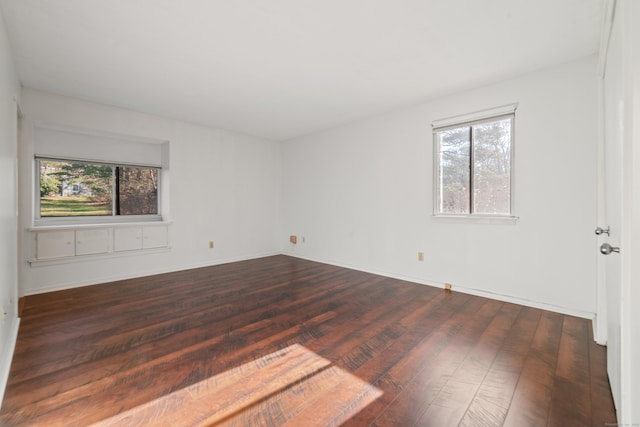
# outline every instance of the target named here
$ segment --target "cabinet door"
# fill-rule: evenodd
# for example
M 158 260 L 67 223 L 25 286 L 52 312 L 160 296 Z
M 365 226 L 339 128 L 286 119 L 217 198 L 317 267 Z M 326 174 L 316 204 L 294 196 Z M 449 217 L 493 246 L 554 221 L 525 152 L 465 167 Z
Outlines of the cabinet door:
M 67 231 L 41 231 L 36 234 L 36 259 L 47 259 L 67 257 L 71 257 L 75 255 L 74 235 L 74 231 L 65 230 Z
M 76 230 L 75 234 L 76 240 L 76 255 L 84 255 L 106 253 L 111 252 L 111 229 L 88 229 L 86 230 Z
M 142 249 L 142 227 L 128 227 L 126 228 L 116 228 L 114 231 L 114 250 L 119 251 L 138 250 Z
M 166 226 L 149 226 L 147 227 L 143 227 L 142 231 L 143 237 L 143 248 L 149 248 L 168 247 L 168 231 Z

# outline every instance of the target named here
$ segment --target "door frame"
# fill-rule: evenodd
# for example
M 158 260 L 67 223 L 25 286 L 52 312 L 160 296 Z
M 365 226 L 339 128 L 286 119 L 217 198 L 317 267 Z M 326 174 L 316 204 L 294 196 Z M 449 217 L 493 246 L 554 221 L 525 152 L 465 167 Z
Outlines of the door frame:
M 604 83 L 606 68 L 607 58 L 614 21 L 614 15 L 616 7 L 616 0 L 605 0 L 598 61 L 597 93 L 598 111 L 597 115 L 598 125 L 597 170 L 597 185 L 596 189 L 597 199 L 597 225 L 605 229 L 608 225 L 608 220 L 605 209 L 605 190 L 605 151 L 606 143 L 605 120 L 605 87 Z M 596 311 L 593 323 L 593 331 L 594 339 L 598 344 L 606 345 L 607 341 L 606 278 L 606 259 L 598 254 L 596 258 Z M 595 239 L 596 253 L 599 254 L 600 239 Z
M 635 425 L 640 422 L 640 409 L 636 406 L 640 398 L 640 368 L 637 363 L 640 358 L 640 308 L 640 265 L 633 260 L 640 259 L 640 25 L 634 23 L 640 22 L 640 4 L 634 0 L 605 0 L 605 10 L 601 36 L 600 52 L 598 64 L 598 122 L 599 126 L 597 180 L 597 225 L 605 228 L 607 224 L 605 205 L 606 187 L 605 174 L 606 170 L 605 161 L 607 141 L 607 132 L 605 128 L 605 88 L 604 83 L 610 39 L 614 26 L 619 26 L 622 35 L 620 45 L 623 53 L 622 72 L 622 84 L 625 90 L 624 107 L 621 119 L 623 124 L 621 147 L 622 154 L 621 222 L 619 231 L 621 266 L 620 293 L 621 299 L 618 313 L 607 313 L 606 258 L 599 255 L 597 260 L 596 293 L 597 299 L 594 323 L 594 337 L 597 342 L 603 344 L 607 342 L 607 316 L 616 315 L 620 321 L 619 378 L 615 379 L 620 385 L 620 395 L 616 403 L 619 425 Z M 598 245 L 606 239 L 597 239 Z

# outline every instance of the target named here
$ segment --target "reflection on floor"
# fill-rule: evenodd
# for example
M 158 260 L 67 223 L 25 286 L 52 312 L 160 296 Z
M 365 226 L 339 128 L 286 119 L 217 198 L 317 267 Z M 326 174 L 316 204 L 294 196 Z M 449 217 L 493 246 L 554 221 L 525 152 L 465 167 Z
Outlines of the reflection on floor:
M 171 426 L 188 425 L 192 426 L 219 425 L 239 426 L 268 425 L 313 426 L 339 425 L 381 395 L 381 391 L 334 365 L 325 359 L 299 345 L 295 344 L 165 396 L 96 424 L 94 426 L 129 426 L 140 425 Z

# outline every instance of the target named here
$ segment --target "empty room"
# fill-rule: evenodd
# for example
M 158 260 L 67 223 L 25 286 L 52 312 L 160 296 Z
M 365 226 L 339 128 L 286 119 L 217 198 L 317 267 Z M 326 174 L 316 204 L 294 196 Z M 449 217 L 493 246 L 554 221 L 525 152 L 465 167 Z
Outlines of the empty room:
M 0 426 L 640 426 L 640 125 L 640 2 L 633 0 L 464 0 L 338 1 L 0 0 Z

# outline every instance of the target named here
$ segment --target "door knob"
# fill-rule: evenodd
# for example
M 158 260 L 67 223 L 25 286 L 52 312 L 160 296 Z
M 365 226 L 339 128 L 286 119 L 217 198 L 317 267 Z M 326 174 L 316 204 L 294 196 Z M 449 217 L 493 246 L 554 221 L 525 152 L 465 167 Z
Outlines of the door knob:
M 597 227 L 594 232 L 595 232 L 596 235 L 608 234 L 606 235 L 610 236 L 610 228 L 609 225 L 606 229 L 600 228 L 602 227 Z
M 617 253 L 621 252 L 619 247 L 613 247 L 609 244 L 607 243 L 603 243 L 600 247 L 600 252 L 605 255 L 609 255 L 613 252 Z

